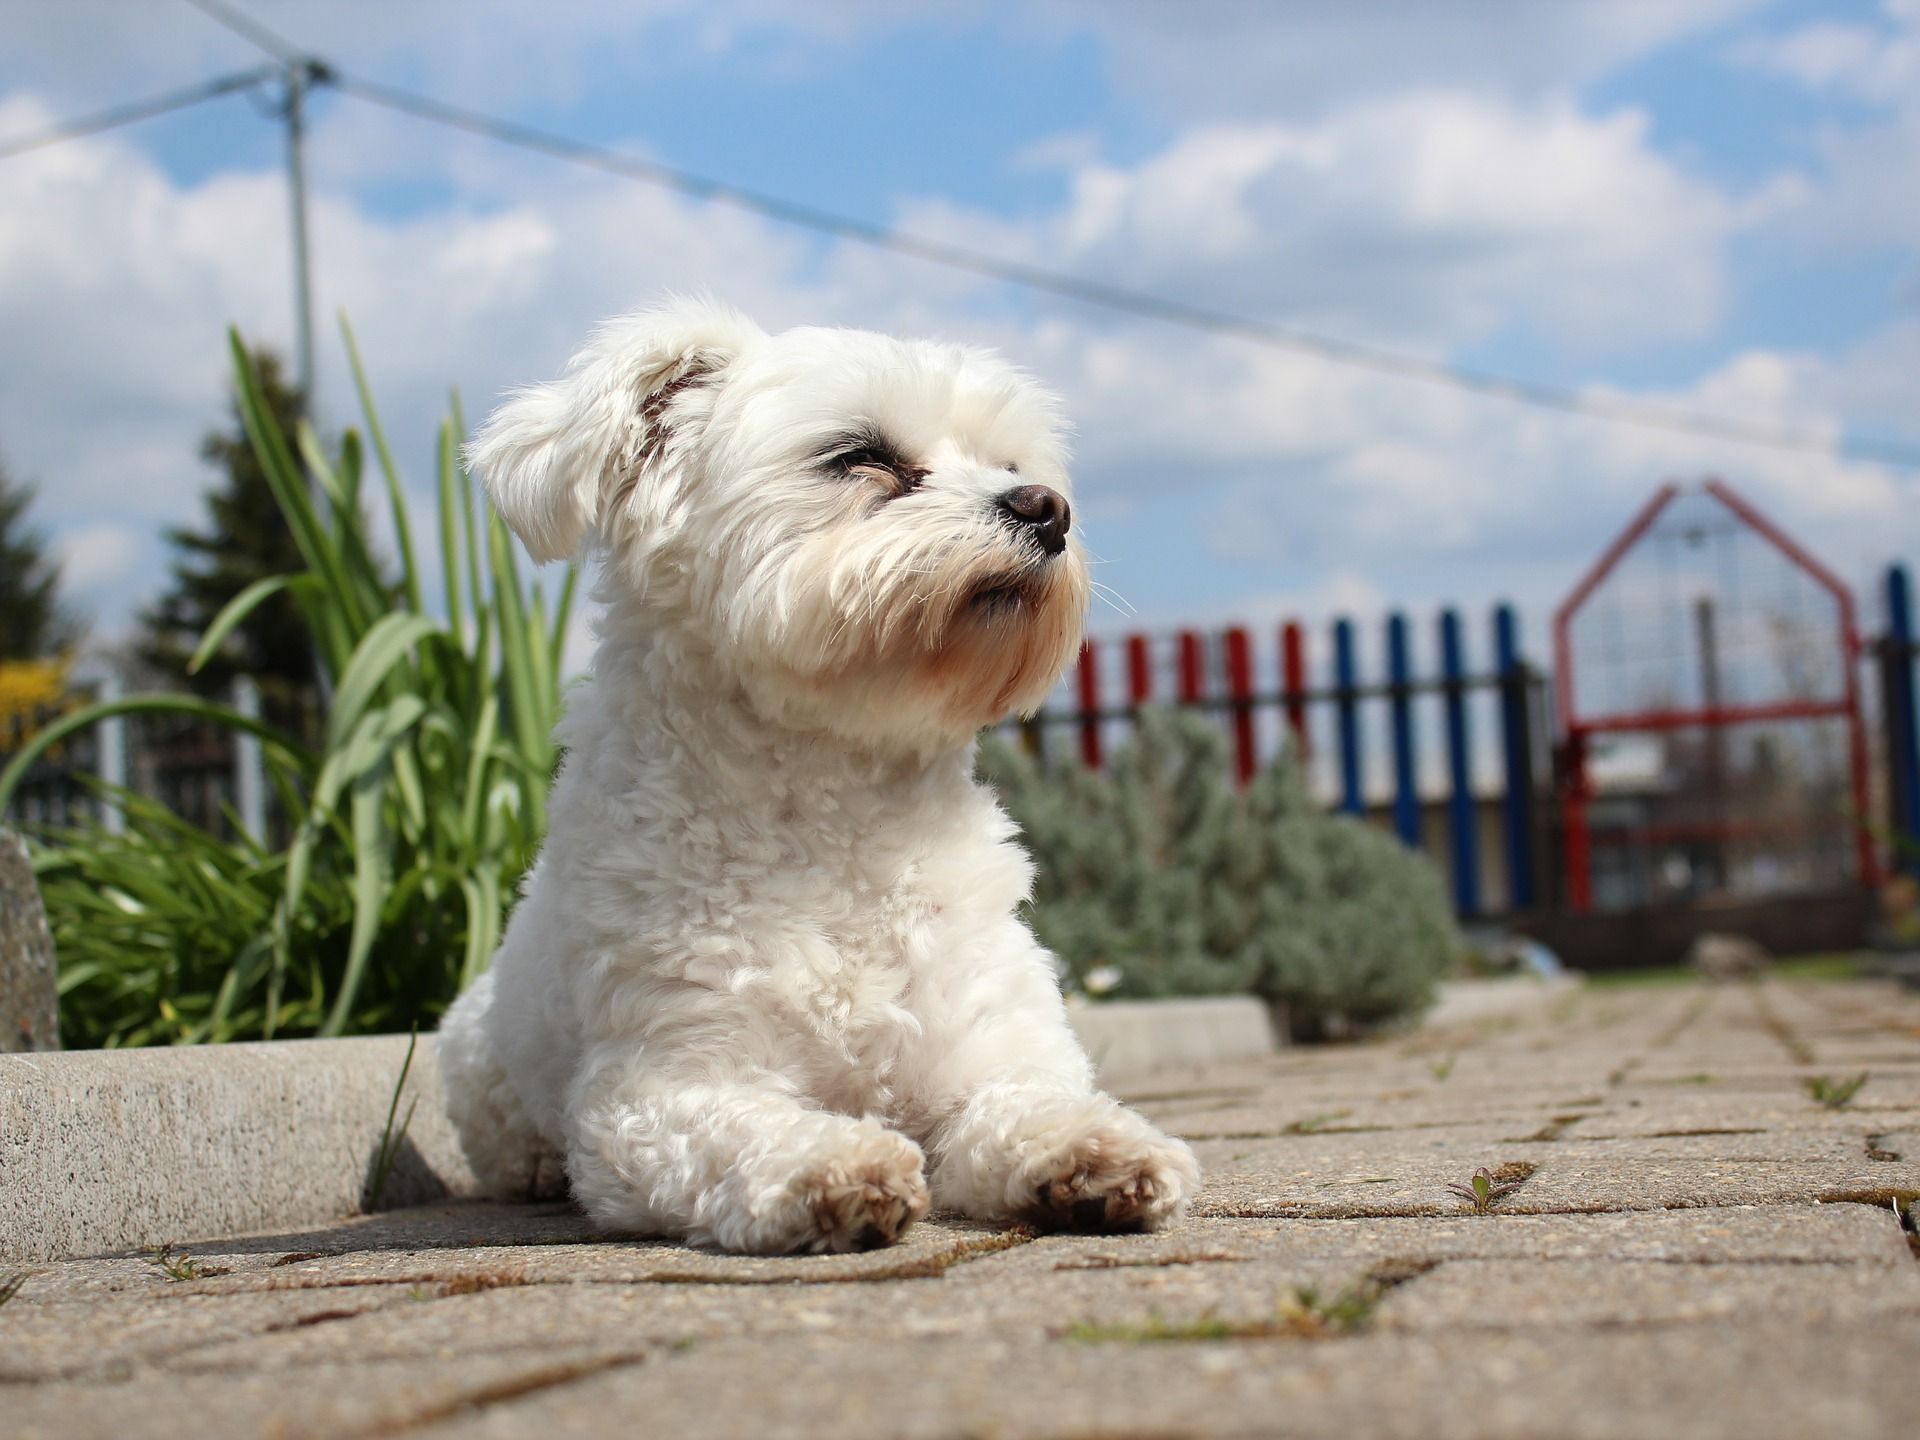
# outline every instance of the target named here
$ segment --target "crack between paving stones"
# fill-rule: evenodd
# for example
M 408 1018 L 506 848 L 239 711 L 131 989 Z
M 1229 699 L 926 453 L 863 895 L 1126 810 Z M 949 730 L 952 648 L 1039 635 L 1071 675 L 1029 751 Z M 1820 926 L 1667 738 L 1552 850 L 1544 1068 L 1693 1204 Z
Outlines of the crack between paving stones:
M 414 1275 L 394 1277 L 354 1276 L 271 1282 L 261 1288 L 157 1292 L 148 1299 L 216 1299 L 234 1296 L 396 1286 L 434 1288 L 438 1293 L 419 1297 L 419 1304 L 432 1304 L 494 1289 L 578 1285 L 823 1285 L 870 1283 L 895 1280 L 938 1279 L 957 1266 L 1029 1243 L 1036 1238 L 1035 1232 L 1019 1227 L 957 1244 L 945 1250 L 876 1270 L 827 1276 L 728 1277 L 690 1272 L 668 1272 L 651 1276 L 535 1278 L 517 1275 Z M 241 1340 L 384 1312 L 386 1307 L 325 1311 L 233 1335 L 224 1335 L 142 1355 L 129 1363 L 130 1371 L 191 1359 L 197 1352 Z M 15 1385 L 102 1378 L 97 1371 L 84 1368 L 25 1377 L 0 1376 L 0 1390 Z M 218 1368 L 202 1373 L 224 1373 Z
M 1330 1222 L 1375 1219 L 1446 1219 L 1463 1218 L 1496 1220 L 1503 1217 L 1576 1216 L 1611 1214 L 1636 1215 L 1723 1209 L 1789 1209 L 1829 1203 L 1877 1203 L 1866 1196 L 1892 1192 L 1831 1192 L 1802 1199 L 1769 1200 L 1749 1205 L 1733 1205 L 1719 1198 L 1646 1205 L 1597 1203 L 1551 1206 L 1511 1207 L 1502 1202 L 1482 1217 L 1460 1208 L 1441 1208 L 1443 1202 L 1427 1202 L 1426 1208 L 1396 1207 L 1352 1207 L 1333 1212 L 1304 1212 L 1282 1205 L 1269 1209 L 1208 1209 L 1191 1215 L 1194 1221 L 1233 1220 L 1249 1221 Z M 1896 1193 L 1920 1196 L 1920 1192 L 1902 1191 Z M 1758 1164 L 1773 1162 L 1728 1162 Z M 1886 1200 L 1877 1201 L 1884 1209 Z
M 1560 1322 L 1505 1323 L 1464 1318 L 1450 1320 L 1444 1327 L 1404 1325 L 1387 1316 L 1373 1327 L 1376 1333 L 1407 1337 L 1437 1334 L 1479 1333 L 1484 1334 L 1532 1332 L 1551 1329 L 1566 1331 L 1619 1333 L 1654 1332 L 1689 1326 L 1725 1326 L 1730 1317 L 1723 1314 L 1704 1313 L 1696 1315 L 1633 1319 L 1610 1318 L 1572 1319 Z M 1920 1305 L 1895 1305 L 1873 1312 L 1876 1323 L 1904 1323 L 1909 1317 L 1920 1317 Z
M 672 1284 L 719 1286 L 825 1285 L 939 1278 L 954 1267 L 1026 1244 L 1038 1237 L 1035 1232 L 1022 1226 L 957 1243 L 945 1249 L 860 1272 L 828 1274 L 732 1275 L 690 1271 L 667 1271 L 639 1275 L 542 1278 L 522 1275 L 416 1274 L 397 1276 L 323 1276 L 270 1278 L 264 1286 L 232 1289 L 156 1292 L 153 1299 L 183 1299 L 391 1286 L 439 1287 L 441 1293 L 422 1297 L 424 1303 L 495 1288 L 581 1284 L 633 1285 Z
M 1753 988 L 1752 997 L 1761 1028 L 1771 1035 L 1795 1064 L 1808 1065 L 1816 1063 L 1815 1054 L 1774 1009 L 1763 986 L 1757 985 Z
M 1715 998 L 1715 991 L 1705 991 L 1691 1000 L 1679 1018 L 1667 1028 L 1656 1034 L 1651 1040 L 1648 1047 L 1649 1051 L 1660 1051 L 1671 1047 L 1682 1035 L 1702 1018 L 1712 1006 Z
M 1295 1286 L 1277 1300 L 1271 1316 L 1255 1319 L 1227 1320 L 1211 1310 L 1186 1322 L 1166 1322 L 1150 1311 L 1147 1322 L 1104 1323 L 1084 1320 L 1048 1333 L 1051 1339 L 1080 1345 L 1243 1342 L 1262 1340 L 1319 1343 L 1360 1337 L 1374 1328 L 1376 1310 L 1390 1292 L 1439 1268 L 1445 1261 L 1427 1258 L 1388 1257 L 1370 1264 L 1357 1278 L 1326 1294 L 1311 1286 Z
M 1019 1226 L 959 1243 L 946 1249 L 866 1271 L 815 1277 L 802 1274 L 774 1276 L 718 1276 L 693 1272 L 664 1272 L 633 1283 L 675 1283 L 701 1285 L 826 1285 L 844 1283 L 872 1283 L 896 1280 L 938 1279 L 957 1266 L 1033 1242 L 1038 1233 L 1029 1227 Z
M 1129 1258 L 1120 1256 L 1100 1255 L 1056 1262 L 1052 1268 L 1056 1272 L 1100 1271 L 1118 1269 L 1174 1268 L 1184 1266 L 1210 1264 L 1245 1264 L 1257 1257 L 1219 1253 L 1206 1253 L 1160 1257 Z
M 395 1420 L 379 1423 L 359 1433 L 369 1437 L 397 1435 L 469 1412 L 483 1410 L 490 1406 L 542 1393 L 585 1379 L 643 1363 L 652 1356 L 649 1352 L 557 1366 L 478 1389 Z
M 195 1298 L 217 1300 L 264 1294 L 388 1285 L 434 1286 L 439 1293 L 418 1296 L 415 1304 L 431 1304 L 493 1289 L 528 1287 L 541 1283 L 578 1283 L 569 1281 L 537 1282 L 523 1277 L 494 1275 L 398 1278 L 348 1277 L 330 1284 L 272 1284 L 262 1289 L 199 1291 L 189 1295 L 163 1291 L 146 1299 Z M 237 1327 L 237 1333 L 206 1337 L 109 1363 L 108 1370 L 123 1367 L 129 1372 L 193 1360 L 198 1352 L 252 1339 L 385 1312 L 390 1307 L 364 1306 L 352 1309 L 325 1310 L 258 1327 Z M 43 1383 L 50 1380 L 69 1381 L 111 1379 L 95 1370 L 82 1367 L 19 1379 L 0 1375 L 0 1389 L 15 1383 Z M 223 1367 L 216 1367 L 203 1373 L 224 1373 Z

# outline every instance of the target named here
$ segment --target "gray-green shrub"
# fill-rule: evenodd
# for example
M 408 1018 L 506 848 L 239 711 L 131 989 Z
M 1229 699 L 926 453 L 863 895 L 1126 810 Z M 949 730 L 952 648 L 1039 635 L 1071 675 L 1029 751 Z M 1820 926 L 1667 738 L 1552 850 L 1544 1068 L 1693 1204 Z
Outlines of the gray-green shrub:
M 1457 959 L 1462 943 L 1439 876 L 1432 864 L 1378 829 L 1351 817 L 1327 814 L 1313 801 L 1296 766 L 1283 755 L 1239 792 L 1229 783 L 1227 745 L 1218 725 L 1190 712 L 1148 709 L 1105 773 L 1067 764 L 1045 772 L 1025 753 L 997 736 L 983 741 L 979 766 L 1027 837 L 1038 867 L 1031 918 L 1037 933 L 1082 985 L 1108 968 L 1118 972 L 1117 996 L 1199 995 L 1251 991 L 1286 1006 L 1296 1034 L 1314 1035 L 1343 1024 L 1367 1025 L 1421 1009 L 1434 983 Z

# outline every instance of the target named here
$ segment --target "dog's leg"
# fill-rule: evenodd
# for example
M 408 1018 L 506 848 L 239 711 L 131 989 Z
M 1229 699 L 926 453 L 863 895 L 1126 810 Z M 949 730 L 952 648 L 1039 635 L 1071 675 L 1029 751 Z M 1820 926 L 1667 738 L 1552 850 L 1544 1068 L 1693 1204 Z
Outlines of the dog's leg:
M 856 1119 L 807 1106 L 772 1072 L 741 1069 L 728 1075 L 724 1060 L 709 1051 L 678 1067 L 652 1054 L 643 1066 L 612 1059 L 593 1069 L 574 1117 L 568 1167 L 576 1200 L 607 1229 L 675 1236 L 737 1252 L 766 1254 L 852 1250 L 890 1243 L 928 1208 L 923 1154 L 915 1143 L 872 1118 Z
M 1189 1147 L 1093 1086 L 1090 1064 L 1066 1020 L 1049 957 L 1021 926 L 1014 929 L 992 964 L 969 969 L 942 998 L 943 1026 L 929 1031 L 925 1102 L 931 1115 L 934 1202 L 982 1219 L 1027 1221 L 1051 1227 L 1155 1230 L 1178 1219 L 1199 1186 L 1199 1169 Z
M 448 1114 L 470 1166 L 486 1193 L 502 1200 L 528 1200 L 565 1194 L 566 1181 L 560 1157 L 528 1116 L 489 1027 L 497 977 L 491 971 L 483 975 L 449 1008 L 436 1037 L 437 1058 Z

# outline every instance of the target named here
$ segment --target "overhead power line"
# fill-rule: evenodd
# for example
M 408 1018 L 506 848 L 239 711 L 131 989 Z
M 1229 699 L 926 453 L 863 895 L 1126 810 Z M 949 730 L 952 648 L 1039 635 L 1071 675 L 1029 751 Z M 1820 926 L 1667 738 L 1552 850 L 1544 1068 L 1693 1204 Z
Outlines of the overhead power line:
M 329 84 L 363 101 L 524 150 L 750 212 L 765 218 L 1080 303 L 1195 331 L 1229 337 L 1358 369 L 1579 416 L 1695 437 L 1828 458 L 1839 455 L 1920 468 L 1920 445 L 1712 414 L 1661 403 L 1495 373 L 1290 327 L 972 249 L 631 155 L 352 75 L 309 54 L 222 0 L 186 0 L 189 4 L 282 63 L 264 74 L 299 69 L 311 84 Z M 264 79 L 256 72 L 209 83 L 208 94 L 183 93 L 82 120 L 21 142 L 0 143 L 0 157 L 156 114 Z
M 307 52 L 223 0 L 186 0 L 190 5 L 232 32 L 287 65 L 299 64 L 312 58 Z
M 1181 327 L 1244 340 L 1398 378 L 1416 380 L 1567 413 L 1699 437 L 1831 457 L 1835 451 L 1903 466 L 1920 466 L 1920 447 L 1866 437 L 1831 436 L 1800 428 L 1732 418 L 1488 372 L 1292 328 L 979 251 L 848 216 L 492 116 L 337 71 L 333 82 L 344 92 L 384 107 L 520 148 L 756 213 L 767 218 L 1078 302 Z
M 0 161 L 71 140 L 91 136 L 196 105 L 212 99 L 258 86 L 280 74 L 278 66 L 264 66 L 245 71 L 236 72 L 146 99 L 115 106 L 89 115 L 59 123 L 44 130 L 8 140 L 0 140 Z

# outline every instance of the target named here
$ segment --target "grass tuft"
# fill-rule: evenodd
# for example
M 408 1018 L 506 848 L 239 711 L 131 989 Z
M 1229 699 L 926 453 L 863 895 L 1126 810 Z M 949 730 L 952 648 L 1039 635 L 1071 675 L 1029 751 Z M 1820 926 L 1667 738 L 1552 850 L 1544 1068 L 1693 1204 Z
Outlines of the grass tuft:
M 1295 1287 L 1280 1299 L 1272 1316 L 1235 1320 L 1208 1314 L 1186 1321 L 1169 1321 L 1154 1313 L 1140 1322 L 1077 1322 L 1058 1333 L 1061 1338 L 1081 1344 L 1199 1342 L 1276 1338 L 1323 1340 L 1360 1333 L 1370 1326 L 1381 1301 L 1389 1290 L 1432 1269 L 1434 1261 L 1387 1261 L 1373 1267 L 1363 1278 L 1329 1293 L 1313 1287 Z
M 1336 1121 L 1345 1118 L 1351 1114 L 1350 1110 L 1342 1109 L 1309 1116 L 1291 1123 L 1283 1128 L 1282 1134 L 1295 1136 L 1310 1135 L 1322 1130 Z
M 1846 1108 L 1870 1078 L 1870 1072 L 1862 1072 L 1854 1076 L 1841 1079 L 1821 1075 L 1806 1078 L 1803 1083 L 1808 1095 L 1816 1102 L 1829 1109 L 1836 1110 Z
M 147 1252 L 150 1260 L 171 1282 L 182 1282 L 200 1280 L 228 1273 L 224 1268 L 205 1266 L 193 1256 L 170 1242 L 153 1248 Z
M 396 1132 L 395 1124 L 401 1095 L 405 1087 L 417 1045 L 418 1030 L 417 1025 L 411 1029 L 408 1047 L 391 1098 L 385 1125 L 368 1184 L 364 1209 L 374 1211 L 381 1207 L 392 1170 L 418 1104 L 418 1095 L 412 1098 Z
M 1452 1183 L 1445 1187 L 1449 1192 L 1467 1202 L 1475 1214 L 1486 1214 L 1502 1199 L 1517 1190 L 1534 1171 L 1535 1167 L 1522 1163 L 1509 1163 L 1494 1171 L 1484 1167 L 1477 1169 L 1466 1183 Z

